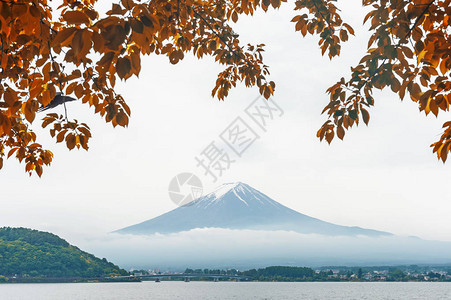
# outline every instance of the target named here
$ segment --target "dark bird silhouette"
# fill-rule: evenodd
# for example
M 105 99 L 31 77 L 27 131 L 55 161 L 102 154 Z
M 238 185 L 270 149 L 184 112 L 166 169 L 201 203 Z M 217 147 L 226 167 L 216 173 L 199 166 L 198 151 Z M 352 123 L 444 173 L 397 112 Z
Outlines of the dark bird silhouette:
M 64 104 L 64 103 L 77 100 L 78 99 L 73 98 L 69 96 L 64 96 L 61 92 L 57 92 L 55 96 L 50 103 L 46 106 L 41 106 L 38 110 L 38 112 L 41 112 L 50 109 L 54 108 L 59 105 Z

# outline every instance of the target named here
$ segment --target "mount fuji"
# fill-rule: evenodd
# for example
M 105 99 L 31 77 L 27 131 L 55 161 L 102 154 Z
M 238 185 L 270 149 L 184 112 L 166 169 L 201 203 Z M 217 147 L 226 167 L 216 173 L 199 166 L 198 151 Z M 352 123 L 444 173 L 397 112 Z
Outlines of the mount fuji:
M 186 205 L 144 222 L 114 231 L 123 234 L 149 235 L 157 233 L 164 234 L 188 231 L 198 228 L 215 228 L 278 231 L 292 231 L 305 234 L 318 234 L 330 236 L 355 236 L 362 235 L 371 237 L 384 236 L 392 236 L 391 233 L 357 227 L 343 226 L 330 223 L 303 214 L 289 208 L 270 198 L 264 194 L 244 183 L 239 182 L 224 184 L 213 192 L 201 197 Z

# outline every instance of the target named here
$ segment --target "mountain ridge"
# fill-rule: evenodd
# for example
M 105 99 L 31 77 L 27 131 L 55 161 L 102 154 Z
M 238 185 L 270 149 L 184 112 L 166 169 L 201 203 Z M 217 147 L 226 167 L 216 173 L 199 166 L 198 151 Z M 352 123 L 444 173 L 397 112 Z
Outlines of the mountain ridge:
M 369 236 L 389 236 L 391 233 L 354 226 L 345 226 L 333 224 L 306 215 L 289 208 L 272 199 L 259 191 L 242 182 L 225 183 L 212 192 L 195 200 L 188 204 L 175 209 L 152 219 L 117 230 L 116 233 L 146 235 L 158 233 L 165 234 L 187 231 L 197 228 L 218 228 L 264 230 L 285 230 L 308 234 L 312 233 L 335 236 L 343 235 L 348 236 L 364 235 Z
M 101 259 L 70 244 L 65 240 L 54 234 L 50 233 L 26 228 L 0 227 L 0 276 L 4 281 L 4 276 L 35 277 L 107 277 L 121 275 L 128 275 L 128 272 L 108 261 L 105 258 Z

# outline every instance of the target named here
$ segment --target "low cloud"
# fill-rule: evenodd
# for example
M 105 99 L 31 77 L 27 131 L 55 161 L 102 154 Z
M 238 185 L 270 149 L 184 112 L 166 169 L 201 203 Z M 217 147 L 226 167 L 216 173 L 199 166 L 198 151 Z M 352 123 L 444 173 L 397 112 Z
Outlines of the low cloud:
M 303 234 L 287 231 L 272 231 L 234 230 L 214 228 L 205 228 L 164 235 L 158 234 L 147 236 L 113 234 L 99 235 L 81 239 L 75 242 L 82 249 L 114 262 L 125 268 L 153 268 L 181 270 L 187 267 L 196 268 L 224 268 L 233 267 L 243 269 L 273 265 L 320 266 L 327 265 L 378 265 L 451 263 L 451 243 L 445 242 L 427 241 L 416 238 L 394 236 L 373 238 L 364 236 L 353 237 L 339 236 L 326 236 L 314 234 Z

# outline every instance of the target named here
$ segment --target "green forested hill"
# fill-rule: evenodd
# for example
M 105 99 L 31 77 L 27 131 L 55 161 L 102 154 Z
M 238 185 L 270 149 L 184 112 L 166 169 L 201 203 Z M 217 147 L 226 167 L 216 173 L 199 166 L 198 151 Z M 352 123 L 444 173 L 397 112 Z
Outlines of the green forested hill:
M 126 275 L 129 273 L 104 259 L 100 259 L 71 245 L 64 240 L 53 234 L 24 228 L 16 228 L 4 227 L 0 229 L 0 276 L 7 276 L 34 277 L 38 276 L 43 277 L 98 277 L 120 275 Z

